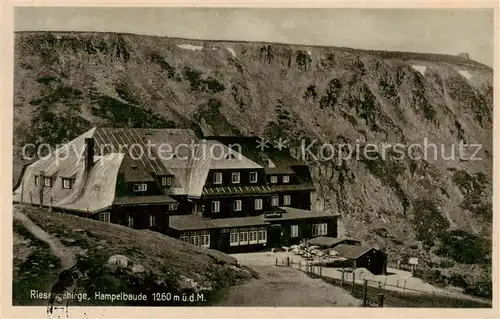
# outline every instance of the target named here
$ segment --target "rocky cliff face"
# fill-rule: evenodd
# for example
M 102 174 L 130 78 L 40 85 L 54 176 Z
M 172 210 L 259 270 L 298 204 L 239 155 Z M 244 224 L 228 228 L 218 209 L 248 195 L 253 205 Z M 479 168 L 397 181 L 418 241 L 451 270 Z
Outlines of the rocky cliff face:
M 316 208 L 341 213 L 344 232 L 379 246 L 392 253 L 414 255 L 429 263 L 438 263 L 451 258 L 463 269 L 465 264 L 491 262 L 487 253 L 491 231 L 493 69 L 463 57 L 425 54 L 357 50 L 342 48 L 256 43 L 202 41 L 107 33 L 18 33 L 15 37 L 14 117 L 15 149 L 27 142 L 59 143 L 72 138 L 94 125 L 149 127 L 189 127 L 200 133 L 215 135 L 242 134 L 287 139 L 292 150 L 299 158 L 306 151 L 317 189 L 314 201 Z M 324 144 L 361 146 L 348 160 L 329 153 Z M 381 150 L 384 143 L 392 145 L 400 142 L 405 150 L 416 142 L 422 146 L 410 148 L 411 158 L 406 154 L 402 159 L 393 147 L 386 147 L 385 156 Z M 379 154 L 376 159 L 358 156 L 366 144 L 377 144 Z M 474 147 L 469 147 L 461 159 L 458 148 L 460 142 L 482 145 L 473 160 Z M 458 256 L 457 248 L 465 242 L 472 247 L 469 257 Z M 438 157 L 434 158 L 434 146 L 423 149 L 425 142 L 437 144 Z M 323 151 L 323 160 L 313 157 Z M 455 145 L 455 157 L 450 158 Z

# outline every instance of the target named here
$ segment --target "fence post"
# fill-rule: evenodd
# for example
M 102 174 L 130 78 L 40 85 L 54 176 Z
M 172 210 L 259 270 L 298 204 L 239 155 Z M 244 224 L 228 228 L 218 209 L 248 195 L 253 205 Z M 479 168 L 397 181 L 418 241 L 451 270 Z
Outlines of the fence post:
M 342 287 L 344 283 L 344 269 L 342 269 L 341 285 Z
M 403 282 L 403 292 L 405 290 L 406 282 L 406 278 Z
M 319 269 L 319 274 L 321 278 L 322 275 L 322 267 L 320 264 Z
M 367 307 L 367 293 L 368 281 L 366 278 L 364 281 L 363 299 L 363 307 Z
M 276 266 L 278 266 L 278 258 L 276 258 Z
M 301 260 L 299 260 L 299 270 L 301 270 Z
M 287 267 L 291 266 L 290 265 L 290 259 L 288 256 L 286 261 L 287 263 Z
M 384 300 L 384 296 L 383 293 L 379 293 L 378 298 L 378 307 L 383 307 Z
M 354 294 L 355 286 L 355 274 L 353 271 L 352 276 L 353 274 L 352 287 L 352 291 Z

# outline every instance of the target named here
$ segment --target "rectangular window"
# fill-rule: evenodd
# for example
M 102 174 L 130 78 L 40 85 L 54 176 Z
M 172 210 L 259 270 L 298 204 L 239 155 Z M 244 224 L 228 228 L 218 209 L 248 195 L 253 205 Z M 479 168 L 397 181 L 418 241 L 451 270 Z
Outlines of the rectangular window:
M 50 177 L 44 177 L 44 186 L 49 187 L 53 186 L 52 185 L 52 178 Z
M 129 228 L 133 228 L 134 226 L 134 220 L 132 216 L 128 216 L 128 226 Z
M 69 179 L 63 178 L 62 181 L 62 185 L 63 189 L 71 189 L 71 180 Z
M 258 243 L 257 239 L 258 233 L 257 231 L 250 231 L 249 234 L 249 244 L 256 244 Z
M 39 185 L 39 176 L 35 175 L 34 178 L 35 185 Z
M 298 237 L 298 225 L 291 225 L 291 237 Z
M 103 213 L 99 213 L 99 221 L 107 223 L 110 223 L 110 212 L 101 212 Z
M 258 175 L 257 172 L 250 172 L 250 183 L 257 183 L 258 179 Z
M 215 213 L 220 211 L 220 202 L 218 201 L 212 201 L 212 207 L 211 205 L 212 211 L 213 212 Z
M 201 246 L 207 248 L 211 247 L 210 246 L 210 235 L 206 234 L 207 235 L 202 235 L 201 238 Z
M 313 224 L 313 236 L 316 236 L 327 235 L 327 223 L 323 223 L 319 224 Z
M 147 184 L 134 184 L 133 187 L 133 191 L 135 192 L 139 192 L 143 191 L 141 192 L 147 191 Z
M 172 204 L 168 204 L 168 209 L 171 211 L 173 211 L 177 209 L 178 208 L 178 204 L 176 203 L 170 203 Z
M 199 246 L 200 244 L 200 236 L 198 235 L 192 235 L 194 236 L 190 236 L 190 243 L 196 246 Z
M 232 183 L 235 184 L 240 183 L 240 173 L 238 172 L 232 172 Z
M 230 234 L 230 246 L 235 246 L 239 245 L 239 233 L 235 232 L 231 233 Z
M 289 195 L 284 195 L 283 198 L 283 205 L 285 206 L 289 206 L 291 203 L 291 196 Z
M 272 197 L 271 204 L 271 205 L 275 207 L 278 206 L 279 206 L 279 199 L 277 195 L 275 195 Z
M 222 173 L 218 172 L 214 173 L 214 184 L 222 184 Z
M 149 223 L 150 227 L 152 227 L 156 226 L 155 216 L 154 215 L 150 215 L 149 218 Z
M 239 235 L 239 244 L 242 245 L 248 245 L 248 232 L 240 232 Z
M 289 183 L 290 181 L 290 176 L 288 175 L 284 175 L 282 179 L 282 182 L 285 183 Z
M 261 199 L 255 199 L 255 210 L 262 210 L 263 206 L 263 200 Z
M 233 211 L 241 211 L 242 209 L 242 201 L 240 200 L 235 200 L 233 203 Z
M 179 239 L 184 242 L 189 242 L 189 236 L 181 236 Z
M 259 231 L 258 232 L 258 241 L 259 245 L 261 243 L 266 243 L 267 241 L 267 234 L 266 230 L 261 230 Z
M 278 180 L 277 176 L 273 175 L 270 177 L 270 182 L 274 184 L 275 184 L 279 181 Z
M 172 177 L 168 176 L 169 177 L 162 177 L 161 180 L 161 185 L 164 186 L 171 186 L 172 184 Z

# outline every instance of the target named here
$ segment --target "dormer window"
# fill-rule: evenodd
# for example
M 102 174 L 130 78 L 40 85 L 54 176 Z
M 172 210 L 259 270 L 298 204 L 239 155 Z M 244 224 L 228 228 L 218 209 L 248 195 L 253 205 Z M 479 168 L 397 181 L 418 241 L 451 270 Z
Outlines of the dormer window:
M 72 180 L 67 178 L 62 178 L 62 188 L 65 189 L 71 189 L 72 187 Z
M 34 181 L 35 185 L 39 185 L 39 176 L 37 175 L 34 176 Z
M 50 177 L 44 177 L 44 186 L 49 187 L 53 186 L 52 185 L 52 178 Z
M 134 184 L 133 187 L 133 191 L 136 192 L 142 192 L 147 191 L 147 184 L 143 183 L 145 184 Z
M 290 176 L 288 175 L 284 175 L 282 178 L 282 182 L 285 183 L 289 183 L 290 181 Z
M 222 173 L 218 172 L 214 173 L 214 184 L 222 184 Z
M 164 186 L 171 186 L 172 184 L 172 177 L 170 176 L 165 176 L 161 178 L 161 185 Z
M 258 175 L 257 172 L 250 172 L 250 177 L 249 175 L 250 179 L 249 177 L 250 180 L 250 183 L 257 183 L 258 179 Z
M 278 179 L 276 175 L 272 175 L 270 178 L 270 182 L 274 184 L 276 184 L 278 181 Z
M 233 172 L 232 175 L 232 183 L 235 184 L 240 183 L 240 173 L 238 172 Z

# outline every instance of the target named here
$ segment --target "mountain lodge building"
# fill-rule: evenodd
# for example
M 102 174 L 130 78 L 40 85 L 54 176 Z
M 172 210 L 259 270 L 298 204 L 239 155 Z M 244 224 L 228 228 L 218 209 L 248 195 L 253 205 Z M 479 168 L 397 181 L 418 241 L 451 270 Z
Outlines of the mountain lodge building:
M 258 250 L 268 247 L 297 244 L 303 239 L 321 236 L 337 237 L 337 215 L 311 210 L 311 194 L 314 189 L 308 166 L 294 159 L 288 152 L 270 147 L 262 151 L 258 148 L 257 139 L 252 137 L 207 137 L 200 140 L 190 129 L 148 129 L 95 127 L 51 153 L 26 167 L 14 192 L 14 202 L 50 207 L 54 211 L 64 212 L 139 229 L 151 229 L 199 246 L 230 252 Z

